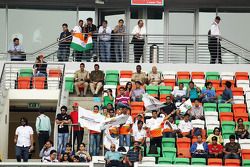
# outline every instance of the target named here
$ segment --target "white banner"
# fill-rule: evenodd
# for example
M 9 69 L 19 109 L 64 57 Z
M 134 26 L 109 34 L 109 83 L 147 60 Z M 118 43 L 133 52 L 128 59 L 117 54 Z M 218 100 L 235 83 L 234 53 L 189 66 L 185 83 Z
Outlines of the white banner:
M 129 115 L 125 115 L 121 114 L 123 115 L 119 115 L 115 117 L 111 118 L 108 119 L 103 122 L 101 128 L 102 130 L 107 129 L 112 126 L 121 125 L 121 124 L 125 124 L 127 120 L 129 117 Z
M 179 108 L 180 112 L 184 114 L 190 109 L 192 108 L 192 104 L 190 99 L 188 99 L 188 100 L 181 104 Z
M 157 110 L 165 106 L 164 104 L 157 99 L 151 96 L 146 93 L 147 94 L 143 94 L 143 98 L 142 99 L 144 103 L 144 105 L 147 111 Z

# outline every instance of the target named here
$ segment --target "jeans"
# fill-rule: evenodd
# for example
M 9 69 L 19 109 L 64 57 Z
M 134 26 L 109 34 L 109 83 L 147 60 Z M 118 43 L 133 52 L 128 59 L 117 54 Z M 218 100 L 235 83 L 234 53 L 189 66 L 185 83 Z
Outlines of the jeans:
M 43 148 L 44 144 L 49 140 L 49 132 L 47 131 L 40 131 L 39 134 L 38 138 L 39 146 L 39 151 Z
M 118 102 L 116 107 L 117 109 L 129 107 L 129 105 L 127 104 L 121 103 L 123 102 Z
M 119 146 L 123 146 L 127 146 L 130 147 L 130 134 L 126 135 L 119 135 Z M 124 138 L 125 140 L 125 145 L 124 144 Z
M 29 147 L 24 147 L 16 146 L 16 156 L 17 162 L 21 162 L 22 157 L 23 158 L 23 162 L 28 162 L 29 154 Z
M 172 132 L 165 132 L 163 135 L 164 138 L 176 138 L 176 133 Z
M 223 157 L 226 159 L 239 159 L 240 158 L 239 154 L 227 154 Z
M 111 45 L 110 41 L 102 41 L 101 39 L 100 44 L 100 61 L 103 62 L 110 62 L 111 55 L 110 52 Z
M 192 154 L 192 158 L 207 158 L 207 153 L 201 154 L 194 154 L 196 153 Z
M 97 156 L 99 155 L 100 147 L 100 134 L 90 134 L 90 154 L 93 156 Z
M 123 62 L 123 57 L 124 59 L 123 54 L 123 42 L 121 41 L 115 41 L 114 48 L 115 48 L 116 62 Z
M 58 138 L 57 143 L 58 141 L 57 146 L 57 152 L 60 154 L 63 150 L 64 152 L 66 148 L 66 144 L 68 141 L 69 133 L 58 133 Z
M 57 52 L 57 58 L 59 62 L 65 62 L 69 60 L 70 51 L 70 47 L 69 46 L 67 47 L 59 47 L 58 51 Z
M 78 149 L 83 140 L 84 130 L 81 130 L 77 131 L 73 131 L 73 146 L 72 146 L 74 151 L 76 150 L 74 149 L 75 147 L 74 148 L 75 144 L 75 140 L 77 140 L 77 149 Z
M 214 99 L 210 98 L 206 97 L 208 98 L 203 98 L 202 101 L 202 103 L 215 103 L 217 101 Z

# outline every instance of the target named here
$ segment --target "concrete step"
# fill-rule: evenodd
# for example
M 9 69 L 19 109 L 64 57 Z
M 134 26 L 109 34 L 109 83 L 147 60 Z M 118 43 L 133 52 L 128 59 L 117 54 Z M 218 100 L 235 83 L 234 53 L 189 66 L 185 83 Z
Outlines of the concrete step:
M 72 109 L 72 105 L 74 102 L 78 102 L 80 107 L 90 110 L 92 110 L 94 105 L 96 105 L 100 106 L 101 104 L 101 98 L 99 97 L 70 97 L 69 100 L 69 109 Z

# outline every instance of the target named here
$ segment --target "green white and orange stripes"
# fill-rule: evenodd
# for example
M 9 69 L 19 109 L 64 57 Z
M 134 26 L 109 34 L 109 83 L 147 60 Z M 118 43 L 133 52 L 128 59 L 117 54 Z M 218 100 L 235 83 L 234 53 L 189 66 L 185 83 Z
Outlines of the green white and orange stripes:
M 70 47 L 75 50 L 78 51 L 85 51 L 91 49 L 92 49 L 93 46 L 91 45 L 93 45 L 92 36 L 90 35 L 83 36 L 85 35 L 81 33 L 75 33 L 73 34 L 73 38 L 71 44 L 71 46 Z

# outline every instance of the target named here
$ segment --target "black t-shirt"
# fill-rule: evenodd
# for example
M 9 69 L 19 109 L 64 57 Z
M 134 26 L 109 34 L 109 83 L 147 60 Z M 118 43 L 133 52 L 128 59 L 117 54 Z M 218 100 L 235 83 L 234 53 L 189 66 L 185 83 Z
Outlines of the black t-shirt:
M 60 39 L 59 37 L 60 40 L 64 38 L 68 37 L 66 40 L 70 40 L 71 41 L 72 39 L 73 38 L 68 36 L 71 36 L 71 33 L 68 31 L 64 32 L 63 31 L 60 35 Z M 71 42 L 65 42 L 63 42 L 63 41 L 59 43 L 59 47 L 61 48 L 68 47 L 70 46 Z
M 174 103 L 168 103 L 170 104 L 164 103 L 165 107 L 162 108 L 162 111 L 168 115 L 172 112 L 172 111 L 177 109 Z M 173 116 L 173 118 L 177 115 L 175 114 L 171 115 Z
M 62 126 L 58 125 L 58 133 L 69 133 L 68 125 L 64 125 Z M 56 119 L 60 121 L 65 120 L 70 120 L 71 119 L 70 115 L 66 114 L 65 115 L 59 114 L 57 114 L 57 118 Z
M 87 26 L 84 27 L 84 33 L 90 33 L 90 32 L 94 34 L 97 33 L 97 29 L 96 25 L 92 24 L 92 26 L 87 25 Z M 93 40 L 96 40 L 97 36 L 95 35 L 93 35 Z

